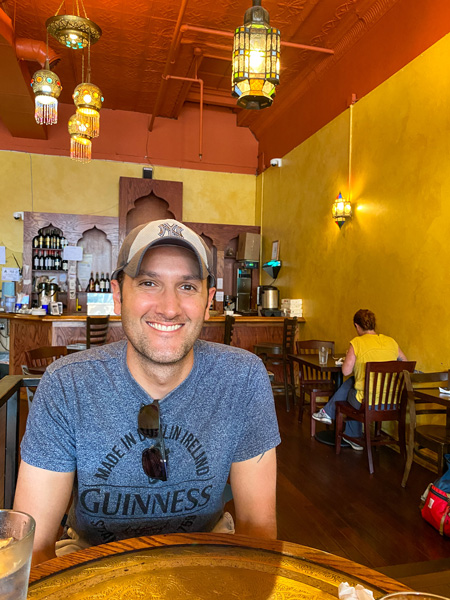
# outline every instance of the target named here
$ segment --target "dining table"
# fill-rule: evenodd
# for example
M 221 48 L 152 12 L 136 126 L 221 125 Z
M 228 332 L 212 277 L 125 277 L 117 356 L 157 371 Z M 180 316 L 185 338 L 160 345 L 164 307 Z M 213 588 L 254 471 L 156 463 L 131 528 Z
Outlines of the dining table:
M 301 368 L 302 364 L 308 368 L 312 368 L 318 370 L 322 373 L 330 373 L 336 390 L 343 384 L 343 375 L 341 365 L 336 365 L 336 361 L 340 358 L 342 358 L 346 355 L 342 354 L 332 355 L 328 354 L 326 363 L 320 363 L 318 354 L 314 354 L 288 354 L 289 360 L 300 365 Z M 314 437 L 318 441 L 327 445 L 335 446 L 335 428 L 332 429 L 327 429 L 316 432 Z M 345 448 L 351 446 L 342 438 L 341 447 Z
M 258 539 L 240 535 L 209 533 L 181 533 L 133 538 L 92 547 L 45 562 L 31 569 L 27 600 L 157 600 L 212 600 L 248 599 L 257 600 L 293 599 L 326 600 L 338 598 L 338 587 L 343 581 L 352 586 L 361 585 L 377 599 L 388 593 L 408 590 L 403 584 L 367 567 L 326 552 L 289 542 Z

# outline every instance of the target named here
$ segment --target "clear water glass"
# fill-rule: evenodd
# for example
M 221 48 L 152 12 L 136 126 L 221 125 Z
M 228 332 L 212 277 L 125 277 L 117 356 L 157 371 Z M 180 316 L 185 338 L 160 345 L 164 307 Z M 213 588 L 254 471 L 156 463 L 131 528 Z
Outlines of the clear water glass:
M 328 348 L 327 348 L 323 346 L 319 348 L 318 356 L 319 354 L 319 362 L 322 366 L 323 365 L 327 364 L 328 358 Z
M 35 521 L 29 514 L 11 510 L 0 510 L 0 600 L 26 600 L 35 528 Z

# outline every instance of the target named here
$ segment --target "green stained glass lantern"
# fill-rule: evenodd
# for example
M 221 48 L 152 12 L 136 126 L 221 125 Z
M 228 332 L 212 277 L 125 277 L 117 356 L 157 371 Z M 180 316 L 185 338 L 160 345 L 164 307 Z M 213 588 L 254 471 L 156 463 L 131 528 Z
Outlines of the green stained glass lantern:
M 280 72 L 280 44 L 281 38 L 279 29 L 269 27 L 269 12 L 261 6 L 261 0 L 253 0 L 253 6 L 246 11 L 244 18 L 244 25 L 236 28 L 234 38 L 232 73 L 232 95 L 238 98 L 237 105 L 247 109 L 261 109 L 271 106 L 275 95 L 275 87 L 279 84 Z

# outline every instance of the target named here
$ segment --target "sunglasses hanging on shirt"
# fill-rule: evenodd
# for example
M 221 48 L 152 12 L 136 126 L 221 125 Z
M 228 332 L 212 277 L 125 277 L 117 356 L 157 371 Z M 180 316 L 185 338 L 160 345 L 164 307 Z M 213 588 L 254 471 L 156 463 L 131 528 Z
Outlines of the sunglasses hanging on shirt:
M 152 404 L 141 406 L 138 416 L 138 429 L 140 434 L 144 437 L 156 441 L 148 448 L 144 449 L 142 456 L 142 466 L 145 473 L 149 478 L 163 481 L 167 481 L 167 463 L 165 446 L 161 431 L 160 415 L 159 400 L 154 400 Z

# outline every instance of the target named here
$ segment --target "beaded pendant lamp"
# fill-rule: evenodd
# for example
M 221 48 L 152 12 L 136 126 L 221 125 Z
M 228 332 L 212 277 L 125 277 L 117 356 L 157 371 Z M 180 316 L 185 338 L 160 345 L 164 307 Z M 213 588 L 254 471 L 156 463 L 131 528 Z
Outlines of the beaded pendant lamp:
M 71 159 L 81 162 L 86 163 L 90 162 L 92 153 L 92 144 L 90 132 L 90 123 L 81 115 L 76 113 L 70 117 L 68 124 L 68 130 L 71 138 L 70 151 L 70 155 Z
M 35 98 L 35 119 L 38 124 L 52 125 L 57 123 L 58 111 L 58 99 L 62 90 L 62 86 L 57 74 L 50 70 L 48 58 L 47 57 L 44 69 L 39 70 L 35 72 L 31 80 L 31 85 Z
M 90 126 L 91 137 L 94 138 L 99 136 L 99 113 L 104 99 L 100 90 L 96 85 L 88 82 L 80 84 L 75 88 L 73 96 L 74 103 L 77 109 L 77 114 L 82 115 L 89 122 Z
M 235 29 L 232 68 L 232 95 L 238 98 L 237 105 L 244 108 L 257 110 L 271 106 L 275 95 L 275 86 L 279 84 L 280 72 L 280 51 L 281 35 L 278 29 L 270 27 L 269 12 L 261 6 L 261 0 L 253 0 L 253 6 L 246 11 L 244 18 L 244 25 Z

